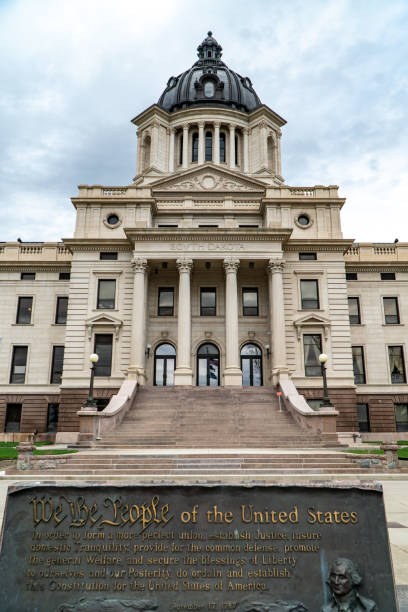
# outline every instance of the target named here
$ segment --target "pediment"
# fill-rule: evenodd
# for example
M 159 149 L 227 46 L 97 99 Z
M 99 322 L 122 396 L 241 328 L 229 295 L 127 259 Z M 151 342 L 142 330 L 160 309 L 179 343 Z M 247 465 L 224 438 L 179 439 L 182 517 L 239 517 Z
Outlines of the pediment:
M 86 327 L 88 334 L 88 338 L 91 339 L 92 333 L 92 329 L 95 327 L 109 328 L 114 330 L 116 338 L 118 337 L 120 327 L 123 325 L 123 321 L 105 312 L 103 312 L 88 318 L 85 322 Z
M 198 168 L 191 169 L 173 176 L 162 179 L 151 184 L 151 187 L 154 192 L 196 192 L 207 193 L 212 192 L 223 193 L 227 192 L 250 193 L 259 194 L 265 191 L 265 184 L 255 179 L 244 177 L 237 173 L 226 169 L 220 168 L 212 164 L 207 164 Z
M 329 330 L 331 323 L 328 318 L 324 317 L 317 313 L 309 313 L 302 316 L 295 320 L 293 323 L 297 330 L 298 339 L 300 340 L 301 336 L 302 328 L 307 327 L 312 327 L 323 329 L 325 337 L 327 340 Z

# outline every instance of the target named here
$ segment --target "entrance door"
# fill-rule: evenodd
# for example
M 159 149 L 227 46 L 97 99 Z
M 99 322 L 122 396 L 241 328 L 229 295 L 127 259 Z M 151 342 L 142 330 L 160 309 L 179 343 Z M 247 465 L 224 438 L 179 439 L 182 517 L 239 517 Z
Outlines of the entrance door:
M 197 386 L 219 386 L 219 351 L 217 347 L 209 342 L 200 346 L 197 353 Z
M 16 433 L 20 432 L 20 428 L 22 408 L 22 403 L 8 403 L 6 408 L 5 433 Z
M 263 383 L 262 378 L 262 351 L 257 345 L 249 343 L 243 346 L 241 350 L 241 367 L 243 375 L 243 386 L 262 386 Z
M 161 344 L 155 349 L 154 366 L 154 385 L 159 386 L 174 386 L 174 374 L 176 358 L 176 351 L 173 345 L 169 344 Z

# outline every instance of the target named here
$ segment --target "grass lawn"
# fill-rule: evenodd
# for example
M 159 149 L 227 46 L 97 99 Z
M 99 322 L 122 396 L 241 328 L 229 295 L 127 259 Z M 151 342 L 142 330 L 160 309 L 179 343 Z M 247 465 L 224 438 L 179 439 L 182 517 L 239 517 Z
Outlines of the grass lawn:
M 16 459 L 18 454 L 16 449 L 14 444 L 14 446 L 0 446 L 0 461 L 5 460 Z M 33 454 L 36 456 L 39 455 L 55 455 L 70 454 L 78 452 L 77 450 L 73 449 L 61 449 L 43 450 L 39 450 L 35 449 Z
M 370 454 L 380 455 L 384 454 L 384 451 L 379 449 L 369 449 L 365 450 L 355 449 L 350 449 L 345 451 L 345 452 L 353 454 L 365 454 L 363 455 Z M 401 459 L 408 459 L 408 447 L 404 448 L 403 448 L 398 451 L 398 457 Z

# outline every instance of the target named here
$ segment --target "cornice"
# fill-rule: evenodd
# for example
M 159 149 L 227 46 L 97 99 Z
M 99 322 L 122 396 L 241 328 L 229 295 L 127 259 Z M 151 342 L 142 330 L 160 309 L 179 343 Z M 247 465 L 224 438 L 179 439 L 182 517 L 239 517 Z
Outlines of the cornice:
M 383 263 L 377 262 L 367 262 L 366 264 L 362 262 L 357 263 L 347 262 L 346 260 L 346 272 L 395 272 L 396 270 L 400 272 L 408 272 L 408 263 L 390 262 Z
M 0 262 L 0 270 L 10 272 L 19 272 L 23 271 L 32 270 L 38 272 L 58 272 L 65 271 L 69 272 L 71 269 L 71 262 L 53 262 L 48 264 L 45 262 L 37 263 L 33 261 L 28 261 L 19 263 L 15 262 Z
M 350 247 L 353 243 L 353 239 L 312 239 L 306 240 L 296 239 L 292 239 L 284 245 L 284 252 L 297 252 L 300 250 L 304 252 L 341 252 L 344 254 Z
M 309 207 L 325 206 L 329 207 L 339 206 L 341 209 L 346 201 L 346 198 L 337 198 L 331 197 L 323 198 L 319 198 L 304 196 L 304 197 L 296 195 L 288 197 L 264 198 L 262 200 L 262 210 L 264 210 L 268 204 L 281 207 L 283 205 L 292 207 L 301 205 Z
M 273 241 L 286 242 L 292 233 L 292 229 L 270 229 L 260 230 L 256 227 L 252 232 L 248 228 L 238 229 L 231 229 L 210 228 L 206 231 L 202 229 L 194 229 L 188 228 L 171 231 L 154 228 L 141 229 L 125 228 L 124 230 L 129 239 L 135 242 L 145 241 L 148 242 L 236 242 L 258 242 Z
M 95 251 L 102 250 L 106 252 L 111 252 L 124 251 L 131 252 L 132 248 L 127 239 L 96 238 L 95 239 L 85 238 L 68 238 L 63 240 L 64 244 L 72 253 L 76 251 Z

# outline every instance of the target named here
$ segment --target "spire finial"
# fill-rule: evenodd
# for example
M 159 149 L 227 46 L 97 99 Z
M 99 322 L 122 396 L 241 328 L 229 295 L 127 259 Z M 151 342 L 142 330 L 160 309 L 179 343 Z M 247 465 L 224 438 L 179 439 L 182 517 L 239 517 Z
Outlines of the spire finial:
M 213 33 L 212 33 L 211 29 L 210 32 L 209 30 L 207 34 L 209 34 L 207 35 L 211 37 Z

